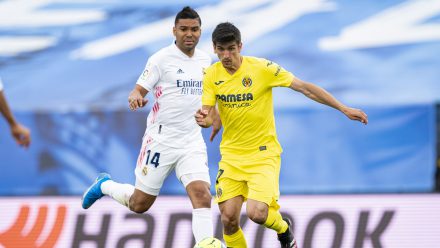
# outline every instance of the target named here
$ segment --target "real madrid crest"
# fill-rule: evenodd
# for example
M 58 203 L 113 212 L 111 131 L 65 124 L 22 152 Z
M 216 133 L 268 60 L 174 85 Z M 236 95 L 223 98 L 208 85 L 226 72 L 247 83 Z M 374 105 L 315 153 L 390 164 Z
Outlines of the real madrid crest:
M 246 87 L 250 87 L 252 84 L 252 80 L 249 76 L 245 76 L 242 81 L 243 86 Z
M 142 170 L 142 173 L 145 177 L 148 173 L 148 167 L 146 166 L 144 166 Z

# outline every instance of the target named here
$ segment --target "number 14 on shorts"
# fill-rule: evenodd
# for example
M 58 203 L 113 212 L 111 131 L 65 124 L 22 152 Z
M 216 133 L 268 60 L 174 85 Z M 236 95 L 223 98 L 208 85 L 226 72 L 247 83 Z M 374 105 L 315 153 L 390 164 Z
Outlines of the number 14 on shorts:
M 157 168 L 159 165 L 160 153 L 155 152 L 151 158 L 151 159 L 150 161 L 151 150 L 147 150 L 147 156 L 146 160 L 145 165 L 151 164 L 155 167 Z

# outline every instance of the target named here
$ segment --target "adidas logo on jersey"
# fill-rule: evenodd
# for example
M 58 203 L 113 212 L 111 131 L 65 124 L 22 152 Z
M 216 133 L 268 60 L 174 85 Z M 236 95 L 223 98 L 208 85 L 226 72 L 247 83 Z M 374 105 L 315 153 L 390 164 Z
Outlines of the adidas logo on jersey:
M 181 69 L 180 68 L 177 72 L 177 74 L 183 74 L 185 72 Z

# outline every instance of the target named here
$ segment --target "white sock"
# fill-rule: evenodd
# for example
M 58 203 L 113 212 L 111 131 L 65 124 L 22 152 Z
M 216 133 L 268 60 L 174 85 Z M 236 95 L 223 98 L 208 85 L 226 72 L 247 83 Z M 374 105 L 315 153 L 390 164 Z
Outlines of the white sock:
M 193 209 L 192 214 L 192 229 L 194 237 L 195 237 L 196 243 L 208 237 L 213 237 L 213 225 L 211 208 L 199 208 L 197 209 Z
M 101 184 L 101 189 L 104 194 L 109 196 L 121 204 L 127 207 L 128 207 L 129 203 L 129 200 L 131 196 L 134 192 L 135 187 L 133 185 L 127 184 L 123 184 L 115 182 L 111 180 L 107 180 Z

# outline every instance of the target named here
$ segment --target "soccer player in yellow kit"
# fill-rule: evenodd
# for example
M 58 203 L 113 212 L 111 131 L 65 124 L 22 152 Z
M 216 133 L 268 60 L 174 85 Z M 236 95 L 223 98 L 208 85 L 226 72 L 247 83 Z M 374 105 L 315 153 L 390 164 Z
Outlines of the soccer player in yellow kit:
M 202 109 L 198 110 L 195 116 L 197 123 L 203 127 L 209 127 L 216 120 L 210 112 L 218 105 L 221 121 L 224 128 L 220 149 L 222 156 L 216 181 L 216 200 L 219 204 L 224 237 L 227 247 L 240 248 L 247 248 L 246 241 L 239 225 L 239 218 L 243 202 L 247 200 L 246 212 L 248 217 L 253 221 L 277 232 L 281 247 L 297 248 L 297 245 L 290 228 L 290 220 L 281 216 L 277 201 L 279 197 L 279 177 L 281 161 L 280 156 L 282 149 L 277 139 L 273 108 L 272 87 L 288 87 L 303 94 L 311 99 L 339 110 L 349 118 L 367 124 L 367 115 L 361 110 L 348 107 L 342 104 L 329 93 L 320 87 L 301 80 L 275 63 L 265 59 L 240 55 L 242 45 L 240 32 L 233 24 L 226 22 L 218 25 L 213 32 L 212 37 L 214 50 L 220 61 L 207 68 L 203 79 Z

